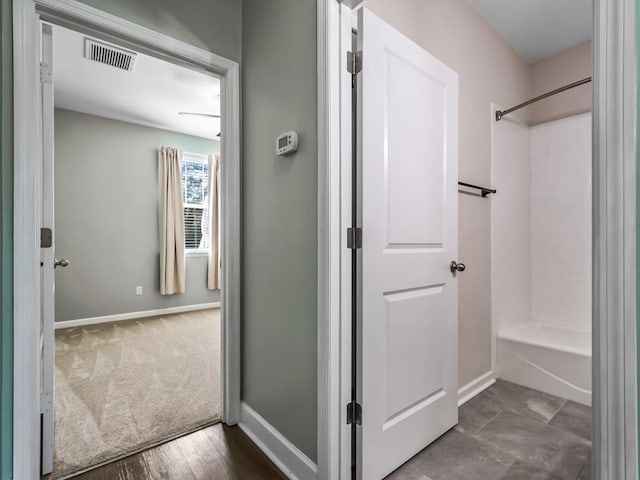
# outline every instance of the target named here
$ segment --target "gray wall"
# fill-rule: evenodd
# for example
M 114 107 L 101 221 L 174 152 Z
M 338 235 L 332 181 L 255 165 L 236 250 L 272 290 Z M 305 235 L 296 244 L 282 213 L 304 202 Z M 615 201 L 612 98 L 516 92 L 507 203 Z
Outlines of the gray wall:
M 243 287 L 243 371 L 242 386 L 243 400 L 254 409 L 311 459 L 316 460 L 317 320 L 316 316 L 317 256 L 317 153 L 316 86 L 316 0 L 244 0 L 243 5 L 243 229 Z M 279 158 L 273 153 L 276 135 L 288 130 L 297 130 L 300 136 L 300 149 L 295 155 Z
M 175 38 L 215 53 L 232 60 L 239 61 L 241 56 L 241 35 L 240 31 L 242 0 L 97 0 L 80 0 L 81 2 L 154 30 L 164 33 Z
M 13 233 L 13 188 L 12 97 L 12 35 L 11 0 L 0 0 L 0 175 L 0 348 L 0 480 L 9 480 L 12 476 L 12 456 L 13 370 Z
M 159 267 L 157 149 L 164 144 L 195 153 L 219 153 L 219 142 L 187 135 L 64 110 L 55 111 L 55 209 L 56 253 L 58 258 L 69 258 L 70 267 L 56 269 L 56 321 L 76 319 L 219 301 L 219 292 L 206 289 L 207 257 L 186 257 L 187 282 L 185 294 L 162 296 L 159 292 Z M 135 287 L 143 286 L 143 296 L 135 296 Z

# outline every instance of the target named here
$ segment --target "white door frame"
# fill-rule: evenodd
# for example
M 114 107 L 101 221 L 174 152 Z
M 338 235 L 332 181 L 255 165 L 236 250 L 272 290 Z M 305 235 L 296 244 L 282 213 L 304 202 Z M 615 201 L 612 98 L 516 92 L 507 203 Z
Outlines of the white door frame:
M 346 227 L 350 226 L 351 183 L 351 79 L 346 70 L 346 52 L 351 41 L 351 0 L 317 0 L 318 124 L 318 290 L 317 295 L 318 373 L 317 476 L 319 480 L 351 479 L 350 427 L 346 423 L 346 406 L 350 398 L 351 296 L 351 253 L 346 247 Z
M 19 0 L 13 2 L 14 50 L 14 339 L 14 357 L 13 478 L 35 480 L 39 478 L 40 452 L 39 357 L 40 287 L 39 244 L 41 184 L 40 173 L 41 152 L 38 143 L 41 114 L 39 107 L 39 48 L 38 17 L 82 31 L 107 38 L 164 59 L 220 76 L 222 92 L 222 157 L 226 163 L 223 170 L 221 223 L 222 237 L 222 332 L 223 422 L 232 425 L 238 423 L 240 410 L 240 360 L 241 266 L 240 217 L 241 213 L 240 140 L 240 66 L 235 62 L 73 0 Z
M 634 0 L 594 0 L 593 85 L 593 323 L 593 410 L 594 477 L 603 480 L 635 480 L 638 476 L 638 450 L 637 285 L 637 196 L 637 142 L 636 133 L 638 106 L 636 93 L 637 83 L 636 9 Z
M 593 178 L 593 270 L 593 347 L 594 477 L 603 480 L 635 480 L 638 474 L 638 454 L 637 281 L 636 249 L 637 245 L 636 190 L 637 57 L 635 0 L 594 0 L 594 64 L 593 141 L 594 145 Z M 324 146 L 319 135 L 318 298 L 318 373 L 319 377 L 318 418 L 318 479 L 350 479 L 350 435 L 344 419 L 350 384 L 350 332 L 348 326 L 351 311 L 350 268 L 345 261 L 345 235 L 351 200 L 351 121 L 350 82 L 345 80 L 344 66 L 346 50 L 350 50 L 350 41 L 345 38 L 351 31 L 350 9 L 359 5 L 363 0 L 319 0 L 318 32 L 319 96 L 323 95 L 331 108 L 319 113 L 319 129 L 325 126 L 326 142 Z M 340 147 L 337 151 L 333 141 L 339 141 Z M 342 4 L 337 12 L 334 4 Z M 333 130 L 337 122 L 339 133 Z

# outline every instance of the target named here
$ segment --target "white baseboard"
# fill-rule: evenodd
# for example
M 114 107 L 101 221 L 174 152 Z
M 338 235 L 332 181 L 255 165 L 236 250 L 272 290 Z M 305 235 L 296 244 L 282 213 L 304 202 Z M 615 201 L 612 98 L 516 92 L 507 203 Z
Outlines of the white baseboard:
M 55 322 L 55 330 L 59 329 L 120 321 L 156 316 L 173 314 L 221 307 L 219 302 L 212 302 L 210 303 L 200 304 L 143 311 L 89 318 Z
M 239 427 L 270 459 L 290 480 L 317 480 L 317 465 L 312 461 L 255 411 L 242 401 Z
M 460 388 L 458 392 L 458 406 L 462 405 L 495 383 L 496 376 L 493 370 L 492 370 L 476 378 Z

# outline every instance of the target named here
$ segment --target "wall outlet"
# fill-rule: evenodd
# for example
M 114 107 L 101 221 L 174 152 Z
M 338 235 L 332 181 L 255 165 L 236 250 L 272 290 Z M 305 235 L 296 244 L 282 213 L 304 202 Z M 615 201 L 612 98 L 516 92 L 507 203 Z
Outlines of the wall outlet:
M 141 286 L 136 286 L 136 295 L 141 296 L 139 295 L 143 295 L 143 287 Z

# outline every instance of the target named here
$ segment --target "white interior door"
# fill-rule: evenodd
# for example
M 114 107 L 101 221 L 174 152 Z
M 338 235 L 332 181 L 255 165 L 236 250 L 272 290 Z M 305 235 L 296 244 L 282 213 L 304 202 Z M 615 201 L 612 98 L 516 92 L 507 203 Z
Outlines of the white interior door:
M 54 294 L 55 286 L 54 201 L 54 104 L 53 77 L 53 46 L 51 25 L 41 23 L 41 71 L 42 141 L 42 222 L 43 232 L 51 233 L 42 235 L 41 250 L 42 307 L 41 312 L 41 392 L 40 407 L 42 418 L 42 439 L 41 462 L 43 475 L 51 472 L 53 467 L 54 440 L 54 344 L 55 298 Z M 47 247 L 47 236 L 51 244 Z
M 358 76 L 358 153 L 361 177 L 360 200 L 363 237 L 361 256 L 360 362 L 357 394 L 362 407 L 362 422 L 358 437 L 358 477 L 367 480 L 381 479 L 457 423 L 457 281 L 449 266 L 457 257 L 458 76 L 455 72 L 365 9 L 360 9 L 358 20 L 358 50 L 362 51 L 362 69 Z

